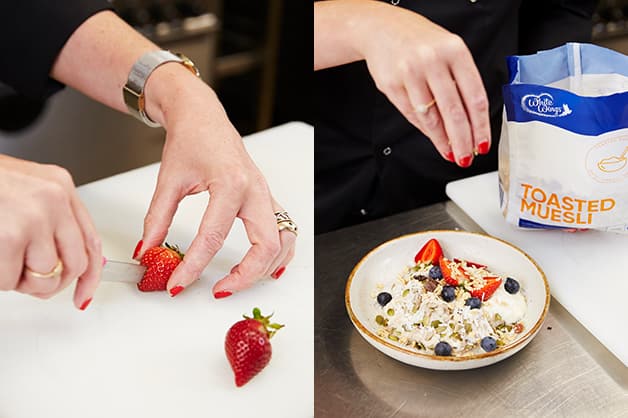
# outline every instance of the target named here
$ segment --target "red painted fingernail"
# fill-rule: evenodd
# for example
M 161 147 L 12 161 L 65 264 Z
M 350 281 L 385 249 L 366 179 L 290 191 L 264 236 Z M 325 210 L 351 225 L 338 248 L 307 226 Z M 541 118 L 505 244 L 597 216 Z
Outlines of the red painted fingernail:
M 481 154 L 487 154 L 489 150 L 489 142 L 487 141 L 482 141 L 478 146 L 478 152 Z
M 133 255 L 132 259 L 136 259 L 139 254 L 140 250 L 141 252 L 142 243 L 143 245 L 143 240 L 140 240 L 136 245 Z
M 232 295 L 232 292 L 226 291 L 219 291 L 214 294 L 214 297 L 217 299 L 225 298 Z
M 82 311 L 84 311 L 88 306 L 91 303 L 92 299 L 93 298 L 88 298 L 90 299 L 85 300 L 82 305 L 81 305 L 79 309 Z
M 179 285 L 177 286 L 176 286 L 171 289 L 170 290 L 170 294 L 172 298 L 184 290 L 186 288 L 183 286 Z
M 279 268 L 270 276 L 273 277 L 275 279 L 279 279 L 280 277 L 284 272 L 286 268 L 287 267 L 283 266 Z
M 446 159 L 450 162 L 455 162 L 453 151 L 452 153 L 451 151 L 447 153 L 445 157 L 446 157 Z
M 102 266 L 105 266 L 107 262 L 106 256 L 105 258 L 103 255 L 102 260 Z
M 472 157 L 471 155 L 466 155 L 468 156 L 462 157 L 459 161 L 459 166 L 465 168 L 469 167 L 471 165 Z

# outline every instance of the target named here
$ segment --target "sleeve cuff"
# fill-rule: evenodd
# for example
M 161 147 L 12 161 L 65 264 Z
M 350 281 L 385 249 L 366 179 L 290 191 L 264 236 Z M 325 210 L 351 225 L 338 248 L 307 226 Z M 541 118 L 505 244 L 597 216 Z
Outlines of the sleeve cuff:
M 39 100 L 45 99 L 62 88 L 62 84 L 52 79 L 49 75 L 56 58 L 67 41 L 77 28 L 92 15 L 104 10 L 111 10 L 112 6 L 106 0 L 77 0 L 59 7 L 58 2 L 46 1 L 28 1 L 12 2 L 8 8 L 0 6 L 4 22 L 14 22 L 4 26 L 0 25 L 0 39 L 7 39 L 11 41 L 0 44 L 0 54 L 3 58 L 3 64 L 0 68 L 0 81 L 10 86 L 20 94 L 32 99 Z

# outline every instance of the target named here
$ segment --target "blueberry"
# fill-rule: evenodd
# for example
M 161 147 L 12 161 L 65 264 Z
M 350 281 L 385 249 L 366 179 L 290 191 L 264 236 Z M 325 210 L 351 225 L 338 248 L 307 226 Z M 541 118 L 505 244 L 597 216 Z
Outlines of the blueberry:
M 377 295 L 377 300 L 378 302 L 382 307 L 388 304 L 392 299 L 392 295 L 390 293 L 384 292 L 382 292 Z
M 449 302 L 453 301 L 455 298 L 455 288 L 456 287 L 447 285 L 448 286 L 444 286 L 441 292 L 441 296 L 444 301 Z
M 440 270 L 440 266 L 436 265 L 434 265 L 430 270 L 428 274 L 429 274 L 429 277 L 435 279 L 439 279 L 443 278 L 441 268 Z
M 467 299 L 466 298 L 465 305 L 470 307 L 470 309 L 479 309 L 481 305 L 481 299 L 477 297 L 471 297 Z
M 495 350 L 497 346 L 496 341 L 493 337 L 487 336 L 488 337 L 484 337 L 481 341 L 481 346 L 484 351 L 489 352 Z
M 434 350 L 435 354 L 439 356 L 450 356 L 452 351 L 452 348 L 449 343 L 441 341 L 442 342 L 439 342 L 435 345 Z
M 508 277 L 505 282 L 504 287 L 507 292 L 511 294 L 515 294 L 519 291 L 520 287 L 519 283 L 515 279 Z

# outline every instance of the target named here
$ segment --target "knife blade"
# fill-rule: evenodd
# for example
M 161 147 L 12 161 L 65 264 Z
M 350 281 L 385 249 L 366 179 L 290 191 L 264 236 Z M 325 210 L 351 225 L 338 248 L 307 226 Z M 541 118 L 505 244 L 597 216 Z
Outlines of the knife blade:
M 102 271 L 101 280 L 112 282 L 117 282 L 136 283 L 140 281 L 144 274 L 146 267 L 140 265 L 135 263 L 131 263 L 112 260 L 107 259 Z

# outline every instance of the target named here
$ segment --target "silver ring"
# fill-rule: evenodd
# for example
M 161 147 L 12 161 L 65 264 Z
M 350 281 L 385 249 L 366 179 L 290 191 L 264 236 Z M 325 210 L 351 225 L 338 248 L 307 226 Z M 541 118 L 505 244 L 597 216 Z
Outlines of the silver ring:
M 274 213 L 276 219 L 279 232 L 286 230 L 290 231 L 296 235 L 298 235 L 298 228 L 296 224 L 290 217 L 286 211 L 279 211 Z
M 415 111 L 422 114 L 426 114 L 430 108 L 431 107 L 436 103 L 435 100 L 435 99 L 430 102 L 426 104 L 422 104 L 417 106 L 415 109 Z
M 55 277 L 60 276 L 63 270 L 63 263 L 59 259 L 56 265 L 50 272 L 45 273 L 41 273 L 33 270 L 26 266 L 24 266 L 25 273 L 26 273 L 36 278 L 51 278 Z

